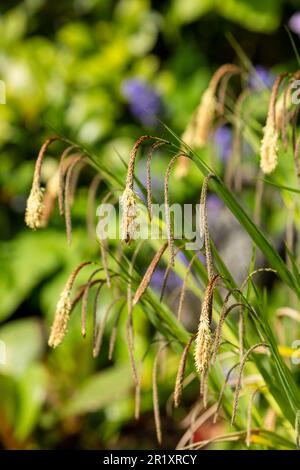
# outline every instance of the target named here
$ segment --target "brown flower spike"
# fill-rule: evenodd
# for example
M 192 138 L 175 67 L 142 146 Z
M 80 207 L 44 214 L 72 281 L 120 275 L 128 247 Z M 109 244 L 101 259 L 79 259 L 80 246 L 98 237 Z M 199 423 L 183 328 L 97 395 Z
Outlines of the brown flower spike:
M 137 203 L 137 197 L 134 191 L 134 177 L 135 161 L 139 148 L 144 141 L 149 140 L 153 140 L 167 143 L 168 142 L 156 137 L 146 135 L 140 137 L 135 143 L 131 152 L 128 167 L 126 183 L 125 189 L 121 198 L 121 203 L 123 210 L 122 219 L 122 223 L 121 238 L 125 243 L 130 244 L 135 238 L 136 231 L 137 227 L 136 224 L 137 210 L 138 212 Z
M 262 170 L 265 174 L 269 174 L 275 169 L 277 165 L 278 155 L 278 146 L 279 130 L 277 126 L 276 119 L 276 103 L 279 87 L 282 81 L 286 76 L 288 74 L 284 73 L 278 76 L 273 86 L 269 108 L 266 123 L 264 130 L 263 138 L 261 144 L 261 160 L 260 165 Z
M 37 157 L 33 179 L 32 187 L 28 198 L 27 203 L 25 214 L 25 224 L 33 230 L 40 228 L 43 224 L 44 202 L 44 191 L 40 185 L 41 173 L 41 169 L 43 158 L 49 145 L 60 138 L 55 136 L 46 140 L 42 146 Z
M 68 322 L 72 308 L 71 295 L 71 291 L 75 280 L 79 272 L 84 266 L 89 265 L 94 263 L 89 261 L 81 264 L 73 271 L 68 280 L 63 291 L 60 296 L 58 303 L 57 303 L 55 315 L 51 330 L 50 336 L 48 342 L 49 346 L 55 348 L 61 343 L 65 336 L 67 332 L 67 328 Z
M 212 308 L 213 304 L 213 294 L 216 283 L 220 279 L 220 275 L 215 275 L 210 281 L 205 291 L 202 306 L 198 329 L 198 332 L 196 338 L 196 345 L 194 354 L 195 364 L 197 371 L 201 373 L 202 377 L 206 373 L 209 368 L 210 360 L 212 351 L 213 339 L 213 335 L 211 329 Z

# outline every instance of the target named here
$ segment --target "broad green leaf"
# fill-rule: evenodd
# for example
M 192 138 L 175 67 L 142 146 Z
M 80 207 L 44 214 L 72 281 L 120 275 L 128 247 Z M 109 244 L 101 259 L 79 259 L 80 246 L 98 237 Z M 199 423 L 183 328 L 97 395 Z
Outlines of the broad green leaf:
M 0 274 L 0 295 L 1 299 L 0 308 L 0 320 L 7 318 L 28 296 L 31 291 L 35 287 L 44 279 L 55 273 L 65 262 L 72 259 L 78 260 L 78 248 L 80 248 L 78 237 L 74 236 L 74 241 L 71 247 L 66 247 L 66 238 L 64 232 L 56 232 L 50 229 L 40 231 L 33 234 L 29 231 L 22 233 L 12 241 L 8 242 L 2 242 L 0 245 L 1 269 Z
M 223 16 L 230 20 L 238 23 L 250 30 L 255 31 L 268 32 L 272 32 L 278 27 L 280 20 L 280 13 L 282 4 L 282 0 L 250 0 L 252 1 L 244 0 L 216 0 L 217 11 Z
M 200 18 L 203 14 L 207 13 L 210 9 L 214 8 L 214 0 L 203 0 L 199 1 L 191 0 L 185 0 L 184 2 L 180 0 L 173 0 L 172 3 L 170 13 L 171 18 L 177 23 L 181 23 L 183 24 L 190 23 Z
M 61 415 L 74 415 L 97 411 L 111 404 L 118 400 L 122 400 L 128 396 L 132 387 L 132 378 L 129 365 L 124 365 L 120 366 L 116 365 L 112 368 L 106 369 L 87 379 L 68 401 L 61 410 Z
M 18 440 L 22 441 L 27 438 L 36 425 L 38 420 L 42 405 L 46 397 L 47 391 L 47 373 L 44 367 L 39 364 L 33 364 L 20 378 L 17 383 L 18 401 L 18 405 L 16 413 L 15 426 L 15 435 Z
M 40 360 L 44 350 L 45 344 L 43 336 L 42 327 L 40 321 L 34 318 L 26 318 L 12 321 L 0 328 L 0 345 L 2 352 L 2 361 L 0 361 L 0 372 L 6 374 L 17 377 L 23 374 L 30 365 L 34 362 Z
M 279 189 L 285 190 L 291 192 L 293 192 L 299 194 L 300 192 L 300 190 L 299 189 L 286 186 L 279 184 L 269 180 L 269 179 L 264 178 L 263 180 L 265 183 L 275 187 Z

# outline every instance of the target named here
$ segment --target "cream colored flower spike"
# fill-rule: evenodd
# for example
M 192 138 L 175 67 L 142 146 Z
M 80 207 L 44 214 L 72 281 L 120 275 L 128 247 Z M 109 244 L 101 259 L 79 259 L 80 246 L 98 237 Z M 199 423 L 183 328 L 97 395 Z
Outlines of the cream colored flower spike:
M 27 200 L 26 212 L 25 213 L 25 224 L 33 230 L 39 229 L 42 225 L 43 220 L 44 204 L 44 194 L 42 189 L 38 185 L 33 185 L 29 196 Z
M 194 136 L 194 146 L 200 148 L 207 144 L 210 131 L 216 108 L 216 100 L 214 91 L 210 86 L 203 94 L 201 102 L 196 111 L 195 135 Z
M 123 210 L 122 219 L 122 230 L 121 237 L 124 242 L 128 244 L 135 239 L 136 231 L 136 227 L 137 205 L 136 196 L 134 192 L 128 185 L 125 189 L 121 198 L 122 210 Z
M 71 309 L 70 290 L 68 283 L 58 301 L 56 309 L 54 321 L 51 330 L 51 332 L 48 343 L 50 347 L 56 348 L 63 340 L 67 332 L 67 327 Z
M 271 96 L 267 118 L 261 143 L 261 159 L 260 164 L 262 171 L 266 174 L 271 173 L 276 168 L 278 159 L 278 145 L 279 133 L 276 116 L 279 111 L 277 108 L 277 98 L 280 84 L 286 76 L 286 73 L 282 73 L 277 77 L 273 86 Z
M 265 174 L 269 174 L 276 168 L 278 159 L 278 131 L 275 125 L 272 114 L 270 113 L 267 119 L 266 125 L 264 128 L 264 133 L 263 138 L 261 144 L 261 158 L 260 165 L 262 170 Z

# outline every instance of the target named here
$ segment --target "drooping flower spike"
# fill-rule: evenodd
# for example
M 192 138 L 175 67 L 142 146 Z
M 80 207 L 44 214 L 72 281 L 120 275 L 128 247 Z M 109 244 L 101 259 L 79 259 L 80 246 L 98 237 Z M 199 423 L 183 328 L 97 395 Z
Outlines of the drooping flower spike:
M 179 155 L 174 155 L 169 162 L 165 175 L 164 182 L 164 189 L 165 211 L 165 215 L 166 227 L 170 257 L 170 263 L 173 268 L 174 264 L 174 238 L 171 219 L 169 199 L 169 180 L 170 174 L 175 162 Z
M 49 346 L 55 348 L 61 343 L 65 336 L 67 332 L 67 328 L 69 319 L 71 312 L 72 306 L 71 297 L 71 293 L 74 282 L 78 274 L 82 268 L 88 265 L 95 264 L 91 261 L 86 261 L 88 262 L 81 263 L 71 274 L 60 296 L 56 309 L 54 320 L 52 325 L 51 330 L 50 336 L 48 342 Z
M 265 174 L 269 174 L 276 168 L 278 159 L 278 147 L 279 129 L 277 125 L 276 116 L 276 104 L 279 88 L 281 83 L 287 75 L 287 73 L 282 73 L 277 77 L 273 86 L 271 96 L 269 108 L 266 123 L 264 130 L 263 137 L 261 143 L 261 158 L 260 165 L 262 170 Z
M 147 269 L 141 282 L 136 292 L 132 302 L 132 306 L 134 307 L 139 301 L 147 288 L 151 281 L 152 276 L 158 264 L 166 249 L 168 245 L 167 241 L 166 243 L 163 244 L 159 250 L 155 255 Z
M 200 238 L 204 238 L 204 242 L 206 261 L 208 276 L 208 280 L 210 281 L 214 274 L 213 262 L 211 250 L 209 233 L 207 217 L 207 197 L 208 183 L 210 178 L 213 177 L 213 174 L 208 174 L 204 179 L 202 186 L 200 198 L 200 212 L 199 216 L 200 220 L 199 222 L 200 232 Z
M 58 137 L 54 136 L 47 139 L 42 146 L 40 150 L 36 161 L 32 185 L 30 193 L 28 198 L 27 203 L 25 214 L 25 221 L 28 227 L 29 227 L 34 231 L 42 226 L 43 219 L 44 205 L 44 191 L 41 185 L 41 169 L 44 156 L 50 144 L 58 140 L 62 140 Z
M 270 347 L 265 343 L 257 343 L 248 349 L 244 355 L 242 360 L 240 364 L 239 372 L 235 393 L 233 405 L 233 409 L 231 423 L 233 425 L 235 421 L 236 414 L 238 405 L 240 390 L 241 390 L 243 373 L 247 360 L 251 353 L 258 349 L 265 349 Z
M 126 244 L 130 244 L 135 238 L 136 233 L 137 201 L 137 196 L 134 191 L 134 178 L 135 162 L 139 148 L 144 141 L 151 140 L 167 143 L 169 143 L 163 139 L 159 139 L 159 138 L 147 135 L 143 135 L 135 143 L 130 154 L 125 189 L 122 196 L 120 201 L 122 206 L 123 211 L 122 216 L 122 223 L 121 238 Z
M 216 96 L 216 92 L 220 81 L 228 75 L 230 77 L 233 75 L 242 73 L 242 69 L 234 64 L 223 64 L 214 74 L 210 82 L 208 87 L 204 92 L 197 108 L 182 137 L 182 140 L 188 145 L 193 148 L 198 147 L 200 148 L 207 144 L 213 120 L 218 109 L 218 102 Z M 228 81 L 226 80 L 222 95 L 226 96 L 226 90 Z
M 189 340 L 184 349 L 179 363 L 176 379 L 174 393 L 174 405 L 176 409 L 179 406 L 181 399 L 183 387 L 183 383 L 185 371 L 186 364 L 189 352 L 192 344 L 195 339 L 195 335 L 193 335 Z
M 213 340 L 213 336 L 211 328 L 212 313 L 213 305 L 213 295 L 217 282 L 221 279 L 221 275 L 216 275 L 211 278 L 207 287 L 204 294 L 199 322 L 195 348 L 194 354 L 195 364 L 196 370 L 203 376 L 209 368 L 211 359 Z

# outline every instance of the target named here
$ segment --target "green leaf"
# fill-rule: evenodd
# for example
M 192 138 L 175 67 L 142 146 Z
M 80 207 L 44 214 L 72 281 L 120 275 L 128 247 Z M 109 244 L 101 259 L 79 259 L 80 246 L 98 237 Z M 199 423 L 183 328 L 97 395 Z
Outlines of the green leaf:
M 293 188 L 286 186 L 273 182 L 268 179 L 264 178 L 263 180 L 265 183 L 270 185 L 279 189 L 286 190 L 290 192 L 298 193 L 299 195 L 300 191 L 300 190 L 295 188 Z
M 47 373 L 44 367 L 39 364 L 33 364 L 20 379 L 17 384 L 18 398 L 18 411 L 15 426 L 15 435 L 18 440 L 22 441 L 27 438 L 36 425 L 38 420 L 40 411 L 46 397 Z
M 213 189 L 248 233 L 252 239 L 260 249 L 270 264 L 277 272 L 283 281 L 285 283 L 295 291 L 300 300 L 300 289 L 294 277 L 275 248 L 270 243 L 259 228 L 250 218 L 242 207 L 228 189 L 220 178 L 216 175 L 214 175 L 210 184 Z M 207 166 L 195 152 L 192 152 L 192 159 L 204 175 L 208 175 L 211 171 Z
M 186 24 L 195 21 L 214 7 L 214 0 L 203 0 L 199 1 L 191 0 L 185 0 L 184 2 L 181 0 L 173 0 L 171 8 L 170 13 L 171 18 L 177 23 L 182 24 Z
M 33 235 L 29 230 L 16 237 L 13 241 L 0 243 L 0 260 L 1 264 L 0 279 L 0 295 L 1 299 L 0 308 L 0 321 L 10 316 L 14 311 L 28 296 L 31 291 L 35 287 L 44 279 L 54 273 L 68 260 L 73 258 L 77 260 L 78 258 L 76 251 L 80 245 L 78 240 L 74 236 L 74 241 L 72 246 L 66 249 L 66 238 L 64 233 L 55 232 L 48 229 L 47 231 L 41 230 Z
M 250 30 L 255 31 L 268 32 L 272 32 L 279 26 L 282 0 L 263 0 L 265 1 L 257 0 L 217 0 L 216 3 L 218 12 L 227 19 L 238 23 Z
M 117 365 L 112 368 L 110 368 L 98 373 L 86 380 L 78 390 L 74 394 L 61 410 L 61 414 L 64 416 L 73 415 L 96 411 L 125 398 L 129 395 L 132 385 L 132 378 L 129 366 L 125 365 L 120 366 Z
M 296 448 L 296 444 L 274 432 L 262 429 L 259 433 L 260 436 L 265 437 L 269 440 L 271 444 L 271 448 L 276 449 L 283 448 L 281 449 L 291 450 L 295 450 Z
M 45 344 L 40 323 L 36 318 L 29 318 L 12 321 L 0 329 L 0 343 L 2 351 L 2 361 L 0 361 L 0 372 L 6 374 L 18 377 L 24 373 L 30 364 L 40 359 L 43 353 Z

